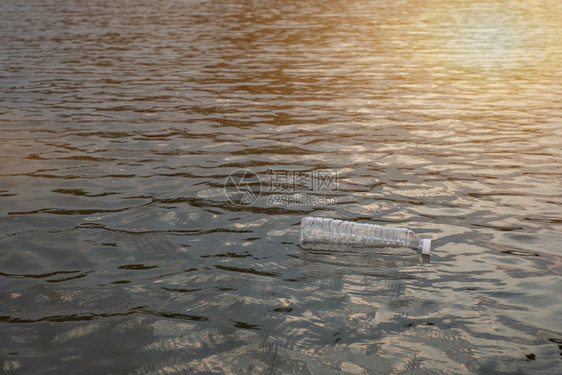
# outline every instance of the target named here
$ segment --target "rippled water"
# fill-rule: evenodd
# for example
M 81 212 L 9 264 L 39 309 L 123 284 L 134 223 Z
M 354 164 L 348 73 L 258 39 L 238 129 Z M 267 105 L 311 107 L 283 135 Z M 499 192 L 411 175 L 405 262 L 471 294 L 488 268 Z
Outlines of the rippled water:
M 0 4 L 0 331 L 0 361 L 4 373 L 121 373 L 144 374 L 209 373 L 325 374 L 428 373 L 562 373 L 562 257 L 561 253 L 562 137 L 561 3 L 557 0 L 299 1 L 138 0 L 50 1 L 3 0 Z M 305 252 L 298 247 L 299 219 L 308 214 L 409 227 L 434 243 L 429 263 L 414 255 L 386 256 Z M 224 183 L 236 169 L 249 169 L 262 184 L 261 195 L 242 205 Z M 321 173 L 334 177 L 327 192 L 299 182 L 284 189 L 263 182 L 304 172 L 318 183 Z

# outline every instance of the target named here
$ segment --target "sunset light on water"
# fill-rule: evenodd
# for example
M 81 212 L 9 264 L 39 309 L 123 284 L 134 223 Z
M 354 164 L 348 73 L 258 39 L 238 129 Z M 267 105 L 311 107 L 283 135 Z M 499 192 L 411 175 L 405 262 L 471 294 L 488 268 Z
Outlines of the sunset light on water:
M 420 37 L 418 48 L 425 54 L 434 55 L 433 64 L 459 68 L 481 73 L 493 72 L 514 75 L 541 69 L 556 70 L 560 67 L 556 63 L 562 47 L 560 21 L 560 5 L 553 1 L 543 1 L 540 6 L 532 5 L 528 2 L 515 0 L 493 1 L 430 1 L 415 19 L 416 34 Z
M 557 0 L 262 0 L 60 0 L 0 1 L 0 289 L 0 372 L 8 374 L 329 374 L 562 374 L 562 219 L 562 2 Z M 409 248 L 361 249 L 361 237 L 352 251 L 333 251 L 319 245 L 312 251 L 299 243 L 301 221 L 309 216 L 408 229 L 431 245 L 431 255 L 421 255 Z

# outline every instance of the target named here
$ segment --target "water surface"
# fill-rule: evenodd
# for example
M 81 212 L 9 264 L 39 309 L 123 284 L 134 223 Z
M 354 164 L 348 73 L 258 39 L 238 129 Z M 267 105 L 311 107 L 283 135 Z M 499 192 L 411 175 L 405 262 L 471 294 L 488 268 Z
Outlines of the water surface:
M 22 1 L 6 0 L 0 3 L 0 286 L 0 361 L 4 373 L 120 373 L 143 374 L 215 373 L 320 374 L 435 373 L 562 374 L 562 257 L 561 253 L 562 137 L 561 2 L 552 0 L 504 1 L 330 1 L 168 0 Z M 434 243 L 429 264 L 415 255 L 385 256 L 307 252 L 298 248 L 299 220 L 307 214 L 409 227 Z M 230 173 L 249 168 L 264 185 L 252 204 L 237 204 L 223 187 Z M 320 191 L 300 182 L 281 190 L 266 183 L 273 173 L 338 176 L 336 184 Z

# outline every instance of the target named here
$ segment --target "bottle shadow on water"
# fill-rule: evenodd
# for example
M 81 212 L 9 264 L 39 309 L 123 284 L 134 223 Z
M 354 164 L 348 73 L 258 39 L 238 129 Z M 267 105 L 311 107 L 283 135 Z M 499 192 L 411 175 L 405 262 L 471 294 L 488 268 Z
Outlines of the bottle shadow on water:
M 338 275 L 360 275 L 394 279 L 412 279 L 421 266 L 430 263 L 430 256 L 419 254 L 409 249 L 405 249 L 397 252 L 397 248 L 392 248 L 387 251 L 381 251 L 376 253 L 372 253 L 361 251 L 349 251 L 345 252 L 337 251 L 331 251 L 309 250 L 301 249 L 300 260 L 302 263 L 302 269 L 307 276 L 318 278 L 323 278 Z

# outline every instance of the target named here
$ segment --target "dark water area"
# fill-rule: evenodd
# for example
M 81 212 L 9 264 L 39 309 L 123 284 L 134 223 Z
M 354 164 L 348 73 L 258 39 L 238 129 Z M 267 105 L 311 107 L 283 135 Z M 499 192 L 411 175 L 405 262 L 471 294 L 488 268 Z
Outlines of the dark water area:
M 562 374 L 562 68 L 562 3 L 556 0 L 301 1 L 197 0 L 133 1 L 3 0 L 0 4 L 0 368 L 2 374 L 342 374 Z M 298 245 L 300 219 L 312 215 L 406 227 L 433 241 L 429 263 L 413 253 L 392 255 L 303 251 Z

